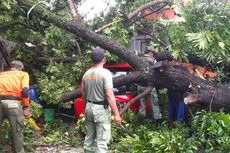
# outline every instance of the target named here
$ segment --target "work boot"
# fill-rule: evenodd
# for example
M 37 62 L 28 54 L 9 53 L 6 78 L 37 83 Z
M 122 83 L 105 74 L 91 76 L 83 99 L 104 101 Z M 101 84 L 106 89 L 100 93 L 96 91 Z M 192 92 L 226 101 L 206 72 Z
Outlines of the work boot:
M 169 121 L 168 126 L 169 129 L 171 129 L 175 127 L 175 126 L 173 121 Z
M 162 119 L 157 119 L 155 120 L 157 127 L 161 125 L 163 121 Z

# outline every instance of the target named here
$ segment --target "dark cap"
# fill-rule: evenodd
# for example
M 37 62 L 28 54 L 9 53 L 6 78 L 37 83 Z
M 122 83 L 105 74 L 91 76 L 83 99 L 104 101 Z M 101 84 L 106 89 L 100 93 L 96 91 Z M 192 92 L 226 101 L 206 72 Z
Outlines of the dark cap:
M 91 58 L 93 63 L 96 64 L 102 61 L 102 60 L 105 56 L 104 53 L 104 49 L 100 48 L 101 47 L 97 47 L 92 50 Z
M 146 49 L 144 53 L 146 54 L 150 54 L 148 53 L 152 52 L 154 56 L 156 53 L 154 50 L 148 49 L 147 50 Z
M 158 61 L 166 61 L 164 60 L 170 61 L 174 60 L 174 58 L 169 51 L 163 51 L 159 52 L 159 53 L 155 55 L 155 59 Z
M 12 68 L 16 68 L 21 70 L 25 67 L 24 66 L 22 62 L 18 60 L 15 60 L 11 62 L 11 66 Z

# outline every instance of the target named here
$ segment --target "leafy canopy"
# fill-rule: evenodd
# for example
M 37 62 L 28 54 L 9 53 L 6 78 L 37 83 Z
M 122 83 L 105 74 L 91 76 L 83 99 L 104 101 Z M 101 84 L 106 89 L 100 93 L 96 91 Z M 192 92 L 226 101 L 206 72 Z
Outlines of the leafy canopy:
M 184 19 L 178 23 L 177 21 L 173 22 L 169 28 L 169 34 L 171 46 L 172 51 L 177 52 L 177 56 L 183 55 L 187 52 L 192 52 L 200 56 L 205 58 L 209 61 L 214 63 L 223 62 L 230 62 L 230 5 L 229 1 L 215 0 L 199 0 L 195 1 L 191 1 L 186 7 L 182 9 L 182 13 L 181 15 Z

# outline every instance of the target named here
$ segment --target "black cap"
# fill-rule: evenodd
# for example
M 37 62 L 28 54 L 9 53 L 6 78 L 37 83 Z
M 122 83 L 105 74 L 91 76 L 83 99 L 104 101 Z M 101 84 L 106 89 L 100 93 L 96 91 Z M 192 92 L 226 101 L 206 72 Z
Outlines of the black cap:
M 11 66 L 12 68 L 16 68 L 21 70 L 25 67 L 24 66 L 22 62 L 18 60 L 15 60 L 11 62 Z
M 100 48 L 101 47 L 97 47 L 93 49 L 92 52 L 91 56 L 92 60 L 93 63 L 96 64 L 102 61 L 102 60 L 105 56 L 104 53 L 104 49 Z
M 152 52 L 154 56 L 156 53 L 154 50 L 148 49 L 147 50 L 146 49 L 144 53 L 146 54 L 150 54 L 148 53 Z

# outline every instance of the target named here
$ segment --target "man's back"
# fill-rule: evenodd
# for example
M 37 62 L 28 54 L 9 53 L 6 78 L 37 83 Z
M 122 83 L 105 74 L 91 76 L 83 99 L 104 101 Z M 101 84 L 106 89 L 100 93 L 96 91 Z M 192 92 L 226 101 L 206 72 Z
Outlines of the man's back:
M 12 95 L 17 97 L 21 97 L 22 91 L 21 93 L 24 84 L 29 84 L 29 78 L 28 73 L 21 71 L 5 71 L 0 73 L 0 95 Z
M 108 81 L 112 76 L 110 72 L 106 69 L 100 67 L 96 68 L 94 67 L 90 69 L 84 74 L 82 81 L 83 79 L 83 84 L 87 95 L 87 99 L 93 101 L 103 101 L 105 100 L 105 96 L 104 89 L 109 88 L 113 88 L 113 86 L 110 81 L 109 83 Z
M 16 60 L 11 62 L 11 66 L 10 71 L 1 72 L 0 75 L 0 126 L 2 125 L 4 118 L 8 119 L 11 127 L 12 143 L 12 150 L 13 152 L 17 152 L 24 153 L 23 136 L 23 124 L 25 117 L 28 118 L 30 117 L 29 104 L 29 91 L 28 93 L 29 85 L 29 77 L 28 73 L 21 71 L 24 67 L 23 63 L 20 61 Z

